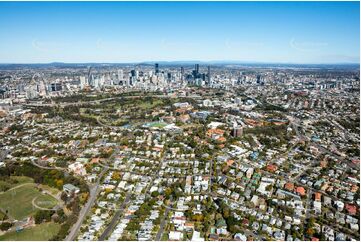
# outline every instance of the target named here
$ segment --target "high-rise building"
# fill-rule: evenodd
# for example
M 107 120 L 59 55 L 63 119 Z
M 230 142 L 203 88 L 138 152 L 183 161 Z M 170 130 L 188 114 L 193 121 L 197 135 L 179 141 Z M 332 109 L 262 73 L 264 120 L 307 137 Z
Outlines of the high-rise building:
M 50 86 L 50 88 L 49 88 L 51 92 L 60 91 L 62 90 L 62 86 L 61 83 L 51 83 Z
M 261 76 L 259 75 L 257 75 L 257 84 L 260 84 L 261 82 Z
M 124 80 L 124 76 L 123 71 L 121 68 L 119 71 L 118 69 L 118 78 L 119 82 L 120 80 Z
M 193 71 L 193 75 L 194 79 L 197 79 L 199 75 L 199 64 L 195 64 L 195 69 Z
M 92 67 L 90 66 L 88 69 L 88 74 L 87 83 L 89 86 L 93 86 L 94 85 L 93 80 L 94 82 L 93 78 L 93 74 L 92 76 L 91 71 Z
M 159 72 L 159 64 L 157 63 L 155 63 L 155 74 L 158 74 Z
M 184 67 L 181 67 L 181 79 L 183 82 L 184 78 Z
M 208 85 L 211 85 L 211 73 L 210 66 L 208 66 L 208 71 L 207 75 Z
M 83 89 L 84 89 L 87 84 L 86 82 L 86 78 L 84 76 L 80 76 L 80 88 Z

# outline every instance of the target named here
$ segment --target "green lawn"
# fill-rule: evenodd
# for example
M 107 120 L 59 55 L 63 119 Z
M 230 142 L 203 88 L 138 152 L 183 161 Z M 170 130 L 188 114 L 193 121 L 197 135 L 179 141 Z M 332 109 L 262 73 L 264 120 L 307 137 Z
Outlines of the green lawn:
M 7 190 L 22 184 L 25 183 L 32 183 L 33 181 L 33 179 L 29 177 L 21 176 L 11 176 L 9 180 L 8 178 L 0 181 L 0 192 L 2 192 L 5 190 Z
M 166 126 L 167 124 L 166 123 L 158 122 L 154 122 L 152 123 L 148 126 L 153 127 L 162 128 Z
M 1 236 L 0 237 L 0 241 L 45 241 L 50 240 L 53 236 L 57 234 L 59 230 L 61 225 L 56 223 L 51 222 L 49 223 L 45 223 L 37 225 L 34 227 L 29 228 L 22 230 L 24 231 L 17 232 L 15 231 L 7 233 Z
M 58 201 L 54 198 L 51 196 L 47 194 L 43 194 L 41 195 L 35 199 L 34 203 L 38 206 L 44 208 L 52 208 L 58 204 Z
M 5 218 L 6 214 L 1 211 L 0 212 L 0 220 L 3 220 Z
M 142 109 L 149 109 L 155 107 L 155 106 L 163 104 L 163 101 L 161 100 L 154 100 L 153 103 L 144 101 L 137 105 Z
M 40 186 L 43 190 L 47 190 L 49 192 L 53 195 L 56 196 L 59 192 L 59 190 L 53 187 L 47 186 L 49 185 L 40 184 Z
M 32 200 L 37 196 L 36 203 L 39 206 L 49 208 L 56 204 L 56 199 L 48 195 L 42 193 L 36 189 L 35 184 L 29 184 L 7 191 L 0 195 L 0 209 L 4 212 L 8 209 L 8 215 L 12 218 L 19 220 L 27 217 L 35 213 L 37 209 L 32 206 Z
M 33 178 L 24 176 L 12 176 L 10 177 L 18 181 L 18 183 L 14 185 L 14 187 L 21 184 L 25 183 L 29 183 L 34 182 Z

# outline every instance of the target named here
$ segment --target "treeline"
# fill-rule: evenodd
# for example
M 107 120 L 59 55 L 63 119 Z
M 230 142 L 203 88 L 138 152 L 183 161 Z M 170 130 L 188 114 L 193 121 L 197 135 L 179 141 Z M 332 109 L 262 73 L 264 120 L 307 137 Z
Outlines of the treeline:
M 77 178 L 69 174 L 65 175 L 62 171 L 57 170 L 53 170 L 43 169 L 36 166 L 30 163 L 19 163 L 10 163 L 5 167 L 0 168 L 0 176 L 2 180 L 5 177 L 10 178 L 10 176 L 25 176 L 33 178 L 35 183 L 45 184 L 51 187 L 54 187 L 61 190 L 63 185 L 64 184 L 69 183 L 79 187 L 81 192 L 89 192 L 88 187 L 84 181 Z
M 286 109 L 280 106 L 275 105 L 265 102 L 264 101 L 262 105 L 257 105 L 257 108 L 265 111 L 279 111 L 283 112 L 287 111 Z
M 258 135 L 262 134 L 268 136 L 279 136 L 286 135 L 287 133 L 287 125 L 269 125 L 267 126 L 256 126 L 258 127 L 244 129 L 244 134 L 253 134 Z
M 75 95 L 62 97 L 56 97 L 52 98 L 52 100 L 58 103 L 61 102 L 71 102 L 69 103 L 82 101 L 84 102 L 89 101 L 93 101 L 97 100 L 112 97 L 109 95 L 99 95 L 99 94 L 95 96 L 91 96 L 79 94 Z

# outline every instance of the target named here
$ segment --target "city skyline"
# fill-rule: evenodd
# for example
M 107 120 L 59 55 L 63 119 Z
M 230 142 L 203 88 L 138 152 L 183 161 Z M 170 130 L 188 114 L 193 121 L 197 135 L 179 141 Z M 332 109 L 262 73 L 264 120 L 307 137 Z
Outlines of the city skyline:
M 54 62 L 77 63 L 124 63 L 178 61 L 220 61 L 252 63 L 332 64 L 347 63 L 359 63 L 359 34 L 359 2 L 228 2 L 224 3 L 216 2 L 57 2 L 18 3 L 0 2 L 0 28 L 7 34 L 2 37 L 0 49 L 0 63 L 49 63 Z

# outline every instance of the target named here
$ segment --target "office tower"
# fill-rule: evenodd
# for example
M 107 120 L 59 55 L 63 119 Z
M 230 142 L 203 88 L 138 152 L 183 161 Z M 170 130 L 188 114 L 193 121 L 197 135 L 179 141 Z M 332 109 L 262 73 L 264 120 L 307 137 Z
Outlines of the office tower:
M 87 85 L 86 81 L 86 78 L 83 76 L 81 76 L 80 79 L 80 88 L 83 89 L 85 89 L 83 88 Z
M 195 64 L 195 71 L 197 75 L 199 72 L 199 64 Z
M 62 90 L 62 86 L 61 83 L 51 83 L 50 86 L 50 88 L 49 88 L 51 92 L 60 91 Z
M 17 85 L 17 89 L 19 92 L 23 92 L 26 90 L 24 88 L 26 87 L 22 84 L 18 84 L 20 85 Z
M 257 83 L 258 85 L 261 81 L 261 76 L 259 75 L 257 75 Z
M 211 70 L 210 72 L 210 66 L 208 66 L 208 76 L 207 77 L 208 81 L 208 85 L 211 85 L 211 72 L 210 74 Z
M 99 83 L 100 85 L 99 80 L 99 78 L 95 78 L 94 81 L 94 85 L 92 85 L 96 88 L 99 88 Z
M 123 71 L 121 68 L 119 71 L 118 69 L 118 78 L 119 82 L 120 80 L 124 80 L 124 76 Z
M 87 83 L 89 86 L 93 86 L 93 75 L 91 73 L 92 67 L 91 66 L 89 67 L 88 68 Z
M 136 71 L 135 70 L 131 70 L 131 77 L 135 77 L 136 75 Z
M 193 71 L 193 75 L 194 79 L 198 78 L 199 72 L 199 64 L 195 64 L 195 69 Z
M 159 64 L 157 63 L 155 63 L 155 74 L 158 74 L 159 72 Z

